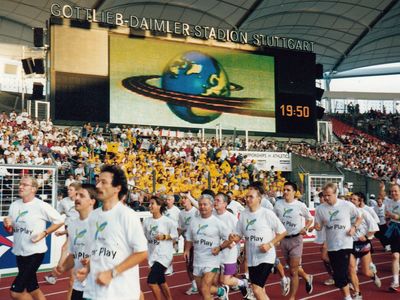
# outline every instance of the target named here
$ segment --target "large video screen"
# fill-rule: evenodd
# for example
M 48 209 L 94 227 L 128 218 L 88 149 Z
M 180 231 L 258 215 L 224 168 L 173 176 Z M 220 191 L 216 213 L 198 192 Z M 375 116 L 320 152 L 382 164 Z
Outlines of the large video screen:
M 276 132 L 275 107 L 275 57 L 246 51 L 151 38 L 134 38 L 112 33 L 109 38 L 110 113 L 110 123 L 121 123 L 168 126 L 177 127 L 213 128 L 220 125 L 224 129 L 238 129 L 269 132 Z
M 65 20 L 50 26 L 50 84 L 51 114 L 54 121 L 68 121 L 161 126 L 175 128 L 215 129 L 220 127 L 225 130 L 244 130 L 270 133 L 275 136 L 316 137 L 315 53 L 267 47 L 262 48 L 191 39 L 174 39 L 170 37 L 155 37 L 148 33 L 141 36 L 132 35 L 122 28 L 108 29 L 91 22 L 86 27 Z

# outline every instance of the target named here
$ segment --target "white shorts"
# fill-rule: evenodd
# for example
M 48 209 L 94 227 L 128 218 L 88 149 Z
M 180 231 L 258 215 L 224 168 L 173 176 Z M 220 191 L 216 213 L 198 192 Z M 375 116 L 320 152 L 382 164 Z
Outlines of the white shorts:
M 204 267 L 194 266 L 193 269 L 193 275 L 197 277 L 203 277 L 205 273 L 219 273 L 220 269 L 219 267 Z

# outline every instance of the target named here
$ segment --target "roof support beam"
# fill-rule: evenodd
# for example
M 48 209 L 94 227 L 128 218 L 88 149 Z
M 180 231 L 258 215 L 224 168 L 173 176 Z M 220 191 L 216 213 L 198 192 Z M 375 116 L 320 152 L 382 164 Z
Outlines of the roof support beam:
M 237 30 L 238 29 L 239 29 L 248 18 L 251 14 L 253 14 L 258 7 L 263 1 L 264 0 L 256 0 L 253 4 L 247 11 L 238 21 L 235 26 Z
M 332 72 L 336 71 L 337 69 L 341 64 L 344 60 L 351 52 L 360 42 L 374 27 L 397 3 L 400 0 L 392 0 L 381 12 L 369 25 L 369 26 L 365 28 L 363 32 L 359 35 L 357 39 L 354 40 L 352 44 L 348 47 L 344 54 L 341 56 L 333 67 L 331 71 Z

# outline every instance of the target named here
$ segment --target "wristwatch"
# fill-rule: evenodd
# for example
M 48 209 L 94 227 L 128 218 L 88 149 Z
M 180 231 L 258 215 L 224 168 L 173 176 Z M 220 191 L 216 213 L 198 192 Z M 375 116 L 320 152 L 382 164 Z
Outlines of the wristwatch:
M 112 278 L 114 278 L 118 276 L 119 274 L 119 272 L 115 269 L 117 268 L 113 268 L 112 271 L 111 276 L 112 274 Z

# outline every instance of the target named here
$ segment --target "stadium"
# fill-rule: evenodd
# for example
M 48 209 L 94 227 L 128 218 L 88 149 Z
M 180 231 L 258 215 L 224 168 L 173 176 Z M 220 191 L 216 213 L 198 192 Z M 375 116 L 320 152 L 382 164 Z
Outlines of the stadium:
M 400 213 L 400 92 L 399 88 L 400 2 L 396 0 L 368 1 L 121 1 L 105 0 L 69 1 L 0 1 L 0 299 L 376 299 L 398 299 L 399 293 Z

